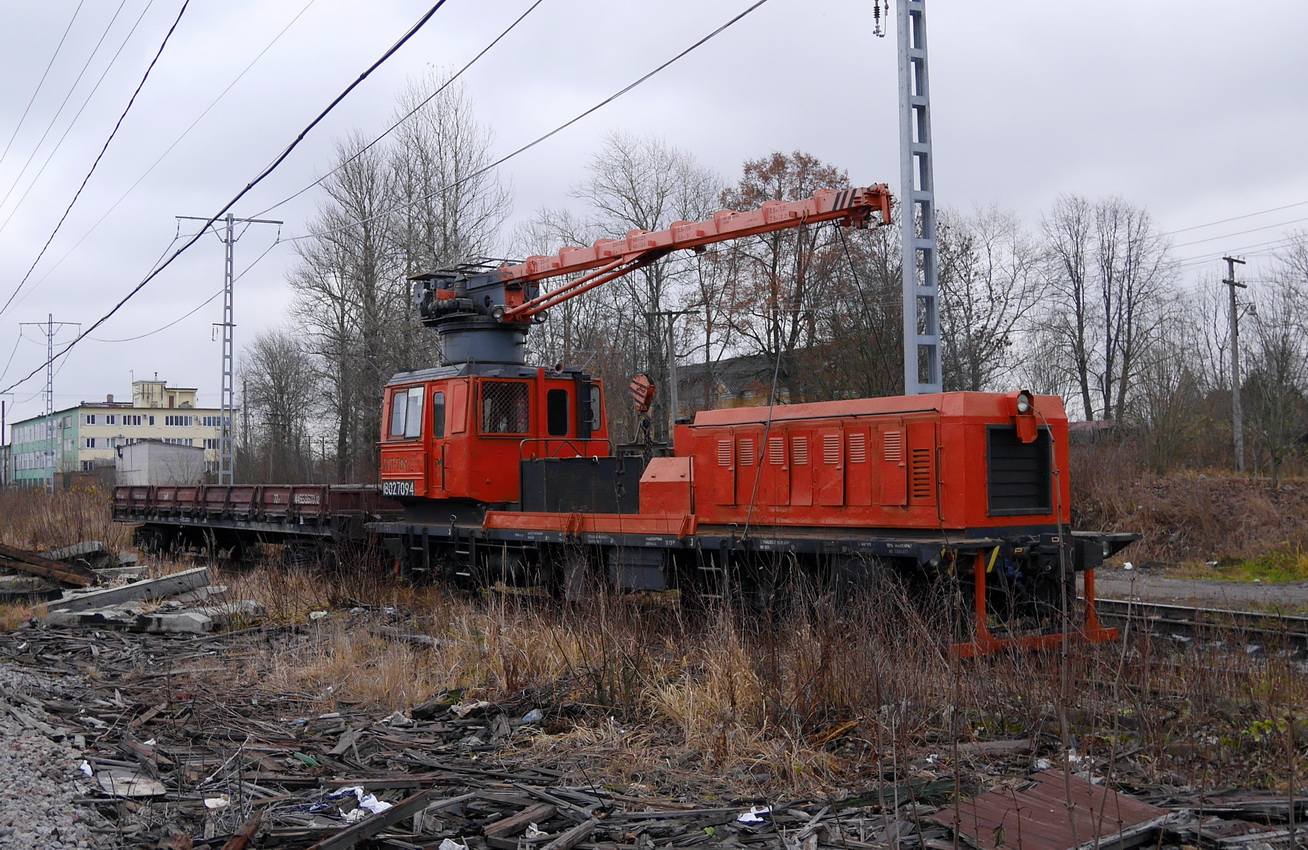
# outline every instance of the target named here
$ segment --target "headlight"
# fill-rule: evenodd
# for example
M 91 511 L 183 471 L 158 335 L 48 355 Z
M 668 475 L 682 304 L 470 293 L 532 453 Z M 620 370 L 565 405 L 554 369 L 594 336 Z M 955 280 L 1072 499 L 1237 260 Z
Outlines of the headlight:
M 1018 393 L 1016 406 L 1018 414 L 1028 414 L 1032 409 L 1032 396 L 1030 392 L 1024 390 Z

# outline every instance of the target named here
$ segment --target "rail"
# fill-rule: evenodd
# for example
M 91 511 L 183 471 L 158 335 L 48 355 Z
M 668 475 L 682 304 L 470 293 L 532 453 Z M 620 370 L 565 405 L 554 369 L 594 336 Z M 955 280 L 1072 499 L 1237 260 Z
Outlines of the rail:
M 519 461 L 530 459 L 534 460 L 573 457 L 583 458 L 592 457 L 607 457 L 612 455 L 612 442 L 607 438 L 528 438 L 519 443 Z M 546 452 L 542 457 L 533 453 L 529 457 L 526 452 L 527 444 L 542 443 L 546 444 Z M 597 455 L 590 452 L 589 447 L 591 443 L 603 445 L 604 453 Z M 571 447 L 575 454 L 569 455 L 559 454 L 564 447 Z M 551 453 L 549 449 L 549 444 L 559 444 Z M 579 443 L 584 448 L 576 448 Z
M 1173 605 L 1141 601 L 1097 598 L 1095 605 L 1099 618 L 1146 628 L 1151 632 L 1187 639 L 1228 635 L 1239 638 L 1246 646 L 1255 643 L 1265 649 L 1282 648 L 1295 651 L 1298 655 L 1308 655 L 1308 617 L 1202 607 Z

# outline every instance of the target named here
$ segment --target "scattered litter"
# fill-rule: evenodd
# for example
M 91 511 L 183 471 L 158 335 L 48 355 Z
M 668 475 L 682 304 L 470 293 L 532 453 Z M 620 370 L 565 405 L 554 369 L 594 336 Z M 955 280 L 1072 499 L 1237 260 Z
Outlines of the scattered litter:
M 322 610 L 310 612 L 308 616 L 311 621 L 317 621 L 327 617 L 329 612 Z
M 227 808 L 230 803 L 230 797 L 226 793 L 218 797 L 205 798 L 204 803 L 205 807 L 210 810 L 218 810 Z
M 466 844 L 460 843 L 452 839 L 446 838 L 440 843 L 438 850 L 469 850 L 468 845 Z
M 524 724 L 535 724 L 541 722 L 544 717 L 543 713 L 539 708 L 534 708 L 524 715 L 521 721 Z
M 460 718 L 466 718 L 475 713 L 483 713 L 492 706 L 489 701 L 481 700 L 469 703 L 452 705 L 450 711 Z
M 771 814 L 771 809 L 767 806 L 753 806 L 748 810 L 738 815 L 736 821 L 743 824 L 752 824 L 763 823 L 766 816 Z
M 94 772 L 88 761 L 84 760 L 80 764 L 78 768 L 87 778 L 94 776 Z

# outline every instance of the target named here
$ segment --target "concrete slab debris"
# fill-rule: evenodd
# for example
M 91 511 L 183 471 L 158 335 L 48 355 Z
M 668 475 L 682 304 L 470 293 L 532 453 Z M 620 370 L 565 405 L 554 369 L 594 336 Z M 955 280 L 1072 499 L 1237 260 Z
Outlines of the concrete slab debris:
M 151 598 L 161 598 L 207 585 L 210 580 L 208 569 L 204 566 L 158 578 L 144 580 L 116 587 L 66 594 L 64 598 L 47 603 L 50 610 L 78 611 L 107 607 L 130 601 Z

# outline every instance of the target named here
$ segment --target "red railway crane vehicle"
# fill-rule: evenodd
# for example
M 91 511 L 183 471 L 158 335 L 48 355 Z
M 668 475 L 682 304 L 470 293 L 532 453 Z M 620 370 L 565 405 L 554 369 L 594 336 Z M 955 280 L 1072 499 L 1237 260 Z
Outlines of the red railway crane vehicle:
M 380 452 L 383 505 L 374 505 L 365 532 L 383 542 L 401 570 L 479 586 L 498 582 L 546 587 L 569 598 L 597 580 L 619 591 L 680 591 L 685 598 L 730 594 L 762 599 L 798 576 L 854 588 L 871 588 L 890 574 L 911 591 L 945 583 L 968 601 L 966 613 L 952 626 L 957 653 L 979 655 L 1008 646 L 1051 646 L 1073 637 L 1094 641 L 1113 640 L 1117 632 L 1100 627 L 1094 613 L 1094 568 L 1137 536 L 1070 530 L 1067 418 L 1060 398 L 1027 393 L 952 393 L 704 411 L 674 429 L 670 446 L 658 451 L 615 449 L 605 417 L 601 382 L 574 366 L 529 366 L 524 353 L 527 334 L 549 309 L 674 251 L 823 222 L 862 228 L 889 224 L 891 199 L 885 185 L 819 192 L 805 201 L 768 203 L 751 212 L 722 211 L 707 221 L 687 222 L 499 266 L 472 264 L 411 277 L 417 315 L 440 336 L 442 360 L 429 368 L 398 373 L 385 386 Z M 115 518 L 145 522 L 147 534 L 158 534 L 168 520 L 149 495 L 134 491 L 115 501 Z M 634 403 L 648 410 L 654 387 L 647 377 L 630 385 Z M 1085 610 L 1075 616 L 1077 573 L 1084 575 Z M 229 535 L 245 521 L 229 512 L 218 518 Z M 208 502 L 201 493 L 190 520 L 201 521 Z M 545 292 L 543 280 L 576 276 Z

